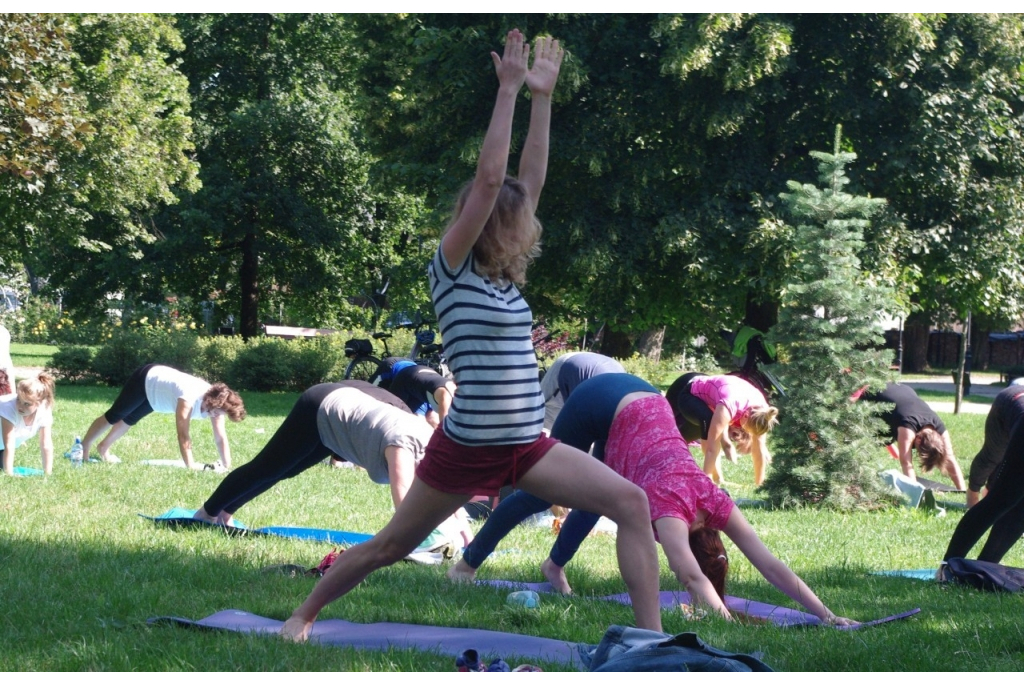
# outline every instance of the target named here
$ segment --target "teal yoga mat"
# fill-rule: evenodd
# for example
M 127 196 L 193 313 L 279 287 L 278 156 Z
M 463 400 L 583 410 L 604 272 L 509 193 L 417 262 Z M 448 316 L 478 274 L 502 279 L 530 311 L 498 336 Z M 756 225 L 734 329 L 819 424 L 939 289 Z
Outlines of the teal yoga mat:
M 175 507 L 155 517 L 142 514 L 138 516 L 154 521 L 157 525 L 172 527 L 206 528 L 219 529 L 232 536 L 254 535 L 259 536 L 271 536 L 329 543 L 344 546 L 352 546 L 371 539 L 372 535 L 352 532 L 300 527 L 272 526 L 252 529 L 237 521 L 234 526 L 224 526 L 193 519 L 196 510 L 191 510 Z

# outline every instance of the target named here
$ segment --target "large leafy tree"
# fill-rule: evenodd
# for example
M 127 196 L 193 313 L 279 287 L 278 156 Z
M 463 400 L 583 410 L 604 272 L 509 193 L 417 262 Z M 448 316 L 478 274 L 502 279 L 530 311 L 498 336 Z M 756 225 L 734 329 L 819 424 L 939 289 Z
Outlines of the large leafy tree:
M 13 256 L 33 274 L 50 277 L 51 285 L 65 289 L 67 302 L 89 308 L 98 304 L 105 292 L 131 288 L 135 292 L 146 285 L 146 272 L 142 264 L 143 248 L 155 238 L 150 216 L 161 206 L 175 201 L 174 187 L 196 188 L 197 165 L 189 158 L 191 129 L 187 84 L 169 54 L 182 46 L 171 18 L 156 15 L 88 14 L 53 19 L 53 35 L 67 51 L 51 50 L 40 72 L 61 74 L 61 81 L 50 85 L 51 92 L 62 93 L 73 106 L 76 137 L 69 141 L 67 133 L 46 145 L 41 140 L 35 149 L 47 151 L 50 160 L 39 169 L 40 183 L 12 190 L 0 203 L 19 249 Z M 64 114 L 57 118 L 68 129 L 71 105 L 58 106 Z
M 159 246 L 161 259 L 179 274 L 170 281 L 175 288 L 203 299 L 216 293 L 226 313 L 237 314 L 243 336 L 255 335 L 261 322 L 286 310 L 303 324 L 334 323 L 347 298 L 381 285 L 396 258 L 396 246 L 411 239 L 405 221 L 415 213 L 416 202 L 397 192 L 377 192 L 370 176 L 373 159 L 363 151 L 352 73 L 361 58 L 347 18 L 336 15 L 190 15 L 179 17 L 186 43 L 183 68 L 189 76 L 197 120 L 198 152 L 204 187 L 160 220 L 168 239 Z

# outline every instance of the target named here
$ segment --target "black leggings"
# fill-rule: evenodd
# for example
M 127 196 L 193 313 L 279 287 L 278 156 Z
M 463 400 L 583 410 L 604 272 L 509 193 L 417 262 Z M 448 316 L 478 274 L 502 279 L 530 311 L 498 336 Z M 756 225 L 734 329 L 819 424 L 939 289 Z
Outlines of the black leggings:
M 700 439 L 707 439 L 710 425 L 713 415 L 713 410 L 701 399 L 691 394 L 690 389 L 690 384 L 693 379 L 706 376 L 706 374 L 692 372 L 680 376 L 670 387 L 666 393 L 666 398 L 671 406 L 680 432 L 687 442 L 693 442 Z
M 130 426 L 134 426 L 140 420 L 154 411 L 147 398 L 145 385 L 148 372 L 157 364 L 148 364 L 137 369 L 131 374 L 111 407 L 104 415 L 105 420 L 112 425 L 122 421 Z
M 328 395 L 336 390 L 347 386 L 340 384 L 320 384 L 309 389 L 302 394 L 282 424 L 261 451 L 249 462 L 231 472 L 203 505 L 207 515 L 215 516 L 224 510 L 232 515 L 242 506 L 283 480 L 297 475 L 327 458 L 331 453 L 321 440 L 317 425 L 317 412 Z
M 1004 456 L 992 479 L 988 494 L 977 504 L 967 511 L 956 528 L 946 551 L 944 559 L 966 556 L 985 531 L 992 529 L 978 557 L 979 560 L 998 563 L 1024 533 L 1024 418 L 1019 418 L 1013 425 Z

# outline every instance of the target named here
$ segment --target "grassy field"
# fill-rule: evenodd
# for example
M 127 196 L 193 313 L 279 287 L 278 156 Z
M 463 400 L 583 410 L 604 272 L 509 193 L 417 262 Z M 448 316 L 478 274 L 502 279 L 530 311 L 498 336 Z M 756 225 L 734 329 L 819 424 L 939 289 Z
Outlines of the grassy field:
M 157 528 L 137 514 L 157 514 L 173 506 L 197 507 L 217 485 L 222 475 L 140 465 L 143 459 L 177 459 L 172 417 L 154 414 L 136 427 L 113 449 L 125 463 L 74 468 L 59 457 L 51 478 L 0 478 L 0 620 L 5 638 L 0 649 L 0 670 L 289 671 L 299 670 L 452 671 L 451 657 L 399 650 L 373 652 L 286 643 L 275 639 L 147 626 L 148 616 L 174 615 L 197 619 L 231 607 L 283 620 L 306 596 L 316 581 L 264 573 L 264 568 L 278 564 L 315 565 L 331 548 L 321 544 L 266 538 L 229 538 L 214 531 L 174 531 Z M 823 629 L 787 630 L 707 619 L 689 623 L 678 610 L 663 613 L 666 632 L 696 631 L 709 644 L 732 651 L 761 652 L 766 663 L 779 670 L 867 671 L 920 670 L 1014 671 L 1024 667 L 1024 597 L 989 594 L 926 582 L 869 575 L 871 571 L 935 567 L 961 514 L 956 509 L 941 517 L 904 509 L 848 515 L 814 510 L 778 511 L 751 508 L 743 510 L 770 549 L 797 571 L 836 613 L 863 621 L 919 607 L 923 612 L 908 620 L 852 633 Z M 449 584 L 442 568 L 401 564 L 377 573 L 320 615 L 362 622 L 389 621 L 502 630 L 596 644 L 609 625 L 632 623 L 629 609 L 588 597 L 624 591 L 615 562 L 613 537 L 600 535 L 590 538 L 567 571 L 576 597 L 543 597 L 539 610 L 516 609 L 505 604 L 505 591 Z M 388 488 L 372 485 L 362 472 L 318 467 L 281 484 L 239 511 L 238 518 L 250 525 L 293 525 L 373 532 L 384 525 L 391 514 Z M 296 395 L 245 393 L 249 419 L 227 427 L 237 465 L 251 459 L 282 420 Z M 505 550 L 482 567 L 480 577 L 535 581 L 553 538 L 549 530 L 520 527 L 499 548 Z M 113 401 L 116 389 L 58 387 L 55 439 L 58 455 Z M 787 606 L 795 604 L 771 587 L 728 542 L 731 555 L 730 594 Z M 981 442 L 984 415 L 943 415 L 965 469 Z M 728 487 L 735 497 L 754 497 L 749 459 L 724 466 Z M 192 424 L 197 459 L 209 462 L 216 458 L 209 422 Z M 39 467 L 39 447 L 34 439 L 17 450 L 17 465 Z M 664 590 L 678 587 L 662 556 L 661 586 Z M 1018 544 L 1004 563 L 1024 567 L 1024 549 Z M 896 465 L 881 451 L 874 457 L 880 469 Z

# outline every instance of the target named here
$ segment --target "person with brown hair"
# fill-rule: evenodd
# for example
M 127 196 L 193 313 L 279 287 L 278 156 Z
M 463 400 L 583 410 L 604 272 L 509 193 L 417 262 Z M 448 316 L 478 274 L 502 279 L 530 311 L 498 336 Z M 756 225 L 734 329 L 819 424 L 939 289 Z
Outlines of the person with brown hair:
M 15 448 L 38 433 L 40 444 L 43 469 L 46 475 L 52 474 L 53 448 L 51 429 L 53 422 L 54 392 L 54 377 L 45 372 L 41 372 L 34 378 L 26 378 L 17 383 L 15 392 L 0 397 L 0 456 L 2 460 L 4 473 L 13 476 Z
M 720 454 L 724 452 L 727 459 L 735 462 L 734 447 L 743 453 L 750 453 L 753 460 L 755 486 L 763 483 L 771 456 L 767 447 L 767 435 L 777 423 L 778 409 L 769 405 L 761 391 L 747 381 L 735 375 L 709 375 L 692 372 L 680 376 L 668 389 L 666 396 L 672 408 L 680 432 L 689 443 L 699 439 L 704 456 L 703 470 L 716 484 L 721 482 Z
M 959 490 L 966 490 L 966 483 L 960 466 L 955 456 L 949 433 L 941 419 L 909 386 L 896 383 L 888 383 L 882 391 L 874 393 L 863 393 L 862 398 L 867 401 L 892 404 L 893 408 L 887 410 L 879 415 L 889 427 L 889 452 L 900 461 L 904 475 L 912 479 L 916 479 L 913 461 L 913 449 L 917 450 L 921 467 L 925 474 L 935 468 L 948 476 Z
M 530 45 L 516 28 L 507 33 L 503 55 L 490 53 L 500 85 L 473 179 L 458 198 L 453 217 L 428 268 L 432 300 L 457 390 L 443 426 L 433 434 L 406 497 L 387 526 L 373 538 L 344 552 L 281 628 L 282 637 L 305 642 L 322 607 L 347 593 L 376 569 L 393 564 L 410 552 L 442 521 L 477 494 L 494 495 L 507 483 L 539 496 L 606 515 L 619 525 L 617 544 L 619 568 L 631 597 L 637 627 L 661 631 L 657 557 L 644 492 L 580 451 L 542 435 L 544 407 L 531 335 L 532 313 L 517 286 L 524 284 L 527 265 L 537 255 L 540 226 L 535 214 L 546 177 L 552 97 L 564 53 L 556 39 L 538 37 L 532 68 L 529 64 Z M 506 176 L 516 99 L 524 83 L 531 92 L 530 126 L 522 145 L 518 180 Z
M 671 406 L 654 386 L 630 374 L 601 374 L 581 383 L 567 400 L 552 430 L 552 436 L 580 450 L 605 440 L 604 463 L 621 476 L 641 487 L 647 495 L 651 525 L 679 582 L 690 592 L 696 602 L 731 618 L 724 601 L 728 559 L 718 531 L 723 531 L 769 582 L 825 622 L 845 626 L 854 622 L 834 615 L 791 569 L 769 552 L 729 496 L 698 467 L 676 425 Z M 511 529 L 523 519 L 548 507 L 549 503 L 521 492 L 501 502 L 448 575 L 453 580 L 471 580 L 480 564 Z M 572 593 L 563 570 L 599 517 L 576 508 L 562 526 L 551 553 L 541 565 L 543 574 L 556 591 Z
M 163 365 L 147 364 L 134 371 L 109 410 L 93 421 L 82 440 L 83 454 L 87 460 L 93 443 L 104 431 L 108 431 L 96 447 L 101 461 L 115 463 L 121 460 L 109 452 L 113 444 L 141 419 L 153 412 L 175 414 L 179 450 L 185 465 L 191 469 L 227 470 L 231 468 L 231 454 L 225 428 L 225 416 L 233 422 L 241 422 L 246 415 L 242 397 L 223 383 L 210 384 L 204 380 Z M 213 465 L 202 464 L 194 459 L 190 434 L 190 420 L 210 418 L 220 461 Z

